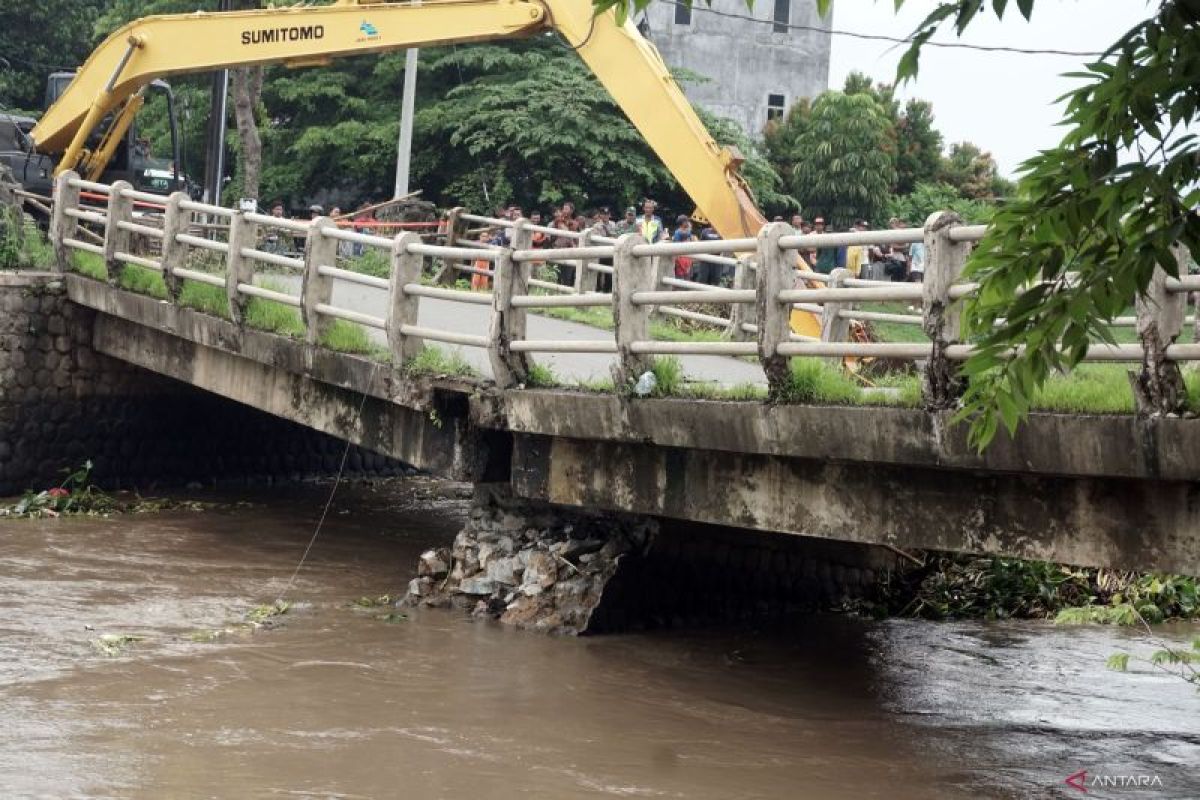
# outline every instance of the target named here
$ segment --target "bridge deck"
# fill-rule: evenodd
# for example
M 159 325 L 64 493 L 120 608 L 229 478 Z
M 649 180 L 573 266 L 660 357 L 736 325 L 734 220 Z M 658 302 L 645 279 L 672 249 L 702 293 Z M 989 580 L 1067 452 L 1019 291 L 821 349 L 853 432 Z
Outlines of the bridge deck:
M 907 547 L 973 551 L 1101 566 L 1200 573 L 1200 427 L 1188 419 L 1035 415 L 1013 440 L 1000 439 L 982 455 L 970 451 L 959 428 L 947 428 L 947 416 L 903 409 L 840 408 L 635 399 L 556 391 L 498 390 L 462 382 L 407 378 L 372 362 L 265 333 L 68 274 L 70 299 L 99 311 L 95 336 L 96 350 L 435 471 L 473 480 L 504 480 L 523 496 L 564 504 L 626 510 L 756 529 Z M 363 393 L 369 396 L 360 419 L 356 414 Z

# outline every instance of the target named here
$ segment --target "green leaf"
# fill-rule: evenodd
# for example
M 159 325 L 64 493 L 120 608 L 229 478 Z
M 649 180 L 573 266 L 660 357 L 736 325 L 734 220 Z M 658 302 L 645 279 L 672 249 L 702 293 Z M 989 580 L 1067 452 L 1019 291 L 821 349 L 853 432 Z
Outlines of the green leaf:
M 1111 670 L 1124 672 L 1127 671 L 1130 657 L 1130 653 L 1118 653 L 1110 656 L 1106 662 L 1106 667 Z

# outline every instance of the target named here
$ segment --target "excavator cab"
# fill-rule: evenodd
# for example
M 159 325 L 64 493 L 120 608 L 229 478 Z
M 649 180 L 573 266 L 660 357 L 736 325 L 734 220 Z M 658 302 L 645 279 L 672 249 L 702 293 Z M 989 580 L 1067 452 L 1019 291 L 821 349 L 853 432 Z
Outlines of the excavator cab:
M 123 106 L 106 116 L 87 139 L 86 148 L 93 154 L 105 149 L 111 154 L 104 162 L 103 172 L 89 178 L 108 184 L 117 180 L 129 181 L 138 190 L 164 194 L 189 188 L 182 166 L 182 149 L 175 98 L 170 85 L 162 80 L 153 80 L 145 89 L 164 98 L 170 133 L 170 153 L 155 153 L 149 139 L 141 135 L 134 119 L 122 120 Z M 53 72 L 48 78 L 45 93 L 46 108 L 50 108 L 65 92 L 76 76 L 72 71 Z M 136 100 L 138 109 L 145 98 L 139 96 Z

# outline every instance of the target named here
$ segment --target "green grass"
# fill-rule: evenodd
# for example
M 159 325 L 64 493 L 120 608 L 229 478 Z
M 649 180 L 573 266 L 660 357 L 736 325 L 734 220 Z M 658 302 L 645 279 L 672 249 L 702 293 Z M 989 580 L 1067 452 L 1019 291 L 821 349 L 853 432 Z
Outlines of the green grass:
M 672 396 L 677 395 L 684 384 L 684 377 L 682 364 L 679 358 L 675 356 L 661 356 L 653 358 L 651 370 L 656 380 L 656 385 L 651 396 Z
M 391 261 L 389 255 L 376 248 L 366 248 L 362 255 L 345 259 L 338 265 L 345 269 L 381 278 L 389 278 L 391 273 Z
M 245 309 L 245 324 L 251 328 L 296 338 L 304 336 L 305 328 L 299 310 L 274 301 L 253 297 L 248 299 Z M 386 349 L 372 342 L 361 326 L 339 319 L 334 321 L 320 339 L 324 347 L 341 352 L 369 355 L 384 361 L 390 357 Z M 225 319 L 230 319 L 227 295 L 224 287 L 185 280 L 181 288 L 179 305 Z M 118 283 L 124 289 L 159 299 L 166 299 L 168 295 L 165 283 L 160 273 L 135 265 L 126 265 L 121 271 Z M 76 251 L 74 255 L 75 267 L 79 273 L 98 280 L 107 280 L 108 274 L 102 259 L 98 255 Z M 284 287 L 269 280 L 263 280 L 261 286 L 276 291 L 283 291 Z
M 539 363 L 533 363 L 530 367 L 529 373 L 526 385 L 531 388 L 552 388 L 562 385 L 560 380 L 551 367 L 547 365 Z
M 8 218 L 3 220 L 5 235 L 0 238 L 0 269 L 9 270 L 50 270 L 56 265 L 55 250 L 37 226 L 16 209 L 5 209 L 2 213 Z M 10 227 L 22 226 L 18 236 L 8 232 Z
M 92 253 L 77 250 L 70 253 L 75 271 L 85 276 L 98 280 L 108 280 L 108 273 L 102 257 Z
M 560 307 L 531 310 L 530 313 L 610 331 L 615 327 L 611 308 L 602 306 L 591 306 L 587 307 Z M 690 341 L 713 342 L 722 340 L 722 331 L 715 328 L 681 327 L 674 318 L 667 320 L 651 319 L 650 326 L 651 339 L 663 341 Z
M 858 403 L 862 395 L 861 387 L 843 370 L 819 359 L 807 358 L 796 358 L 791 361 L 789 379 L 779 400 L 784 403 L 834 405 L 848 405 Z
M 922 396 L 921 379 L 919 375 L 893 373 L 879 378 L 871 379 L 872 387 L 866 387 L 861 391 L 858 402 L 863 405 L 916 408 L 922 405 Z
M 447 351 L 433 345 L 425 345 L 417 355 L 403 365 L 404 373 L 411 376 L 421 375 L 436 376 L 449 376 L 473 378 L 479 378 L 479 372 L 467 362 L 458 351 Z
M 1032 405 L 1035 410 L 1080 413 L 1132 413 L 1134 409 L 1134 400 L 1127 376 L 1128 369 L 1137 365 L 1113 364 L 1081 364 L 1068 374 L 1052 376 L 1034 396 Z

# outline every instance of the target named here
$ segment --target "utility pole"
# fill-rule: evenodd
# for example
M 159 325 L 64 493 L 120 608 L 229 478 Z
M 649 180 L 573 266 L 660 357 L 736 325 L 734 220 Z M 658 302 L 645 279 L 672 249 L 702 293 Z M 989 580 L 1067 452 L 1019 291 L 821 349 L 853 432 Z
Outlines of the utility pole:
M 206 137 L 206 148 L 203 202 L 219 206 L 223 187 L 225 142 L 229 70 L 220 70 L 214 73 L 212 83 L 210 112 Z M 217 11 L 231 11 L 234 0 L 220 0 Z
M 224 160 L 228 90 L 228 70 L 219 70 L 213 75 L 211 104 L 206 141 L 205 173 L 203 202 L 214 205 L 220 204 L 224 170 Z
M 415 98 L 418 57 L 419 50 L 415 48 L 407 48 L 406 55 L 402 103 L 394 197 L 401 197 L 409 192 L 409 179 L 411 156 L 412 132 Z

